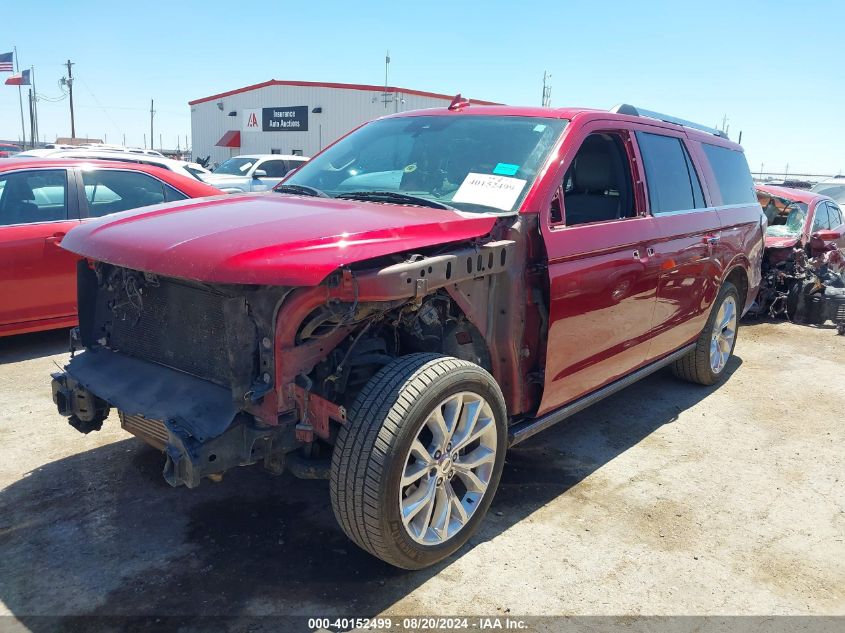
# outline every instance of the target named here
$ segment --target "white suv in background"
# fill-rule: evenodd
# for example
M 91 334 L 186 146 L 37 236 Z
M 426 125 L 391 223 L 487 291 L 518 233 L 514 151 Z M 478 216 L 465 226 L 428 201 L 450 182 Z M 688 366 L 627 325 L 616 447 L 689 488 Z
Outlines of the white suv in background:
M 845 176 L 835 176 L 835 177 L 818 183 L 812 187 L 811 191 L 818 194 L 827 196 L 831 198 L 841 207 L 845 204 Z
M 225 192 L 230 193 L 270 190 L 277 184 L 292 170 L 297 168 L 308 161 L 307 157 L 296 155 L 268 154 L 235 156 L 223 162 L 209 174 L 203 175 L 202 180 L 207 183 Z

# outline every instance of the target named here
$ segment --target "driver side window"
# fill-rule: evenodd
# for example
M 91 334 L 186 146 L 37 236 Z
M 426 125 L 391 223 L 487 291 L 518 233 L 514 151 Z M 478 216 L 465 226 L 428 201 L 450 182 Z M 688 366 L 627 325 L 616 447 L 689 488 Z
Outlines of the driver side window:
M 630 162 L 625 146 L 628 132 L 611 131 L 590 134 L 583 142 L 566 172 L 557 194 L 551 204 L 550 223 L 570 226 L 632 217 L 636 214 Z

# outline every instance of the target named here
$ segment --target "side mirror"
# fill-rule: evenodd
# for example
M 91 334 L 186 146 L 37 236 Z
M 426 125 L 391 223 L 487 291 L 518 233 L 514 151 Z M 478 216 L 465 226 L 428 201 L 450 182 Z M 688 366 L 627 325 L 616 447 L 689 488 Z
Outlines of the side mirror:
M 267 172 L 265 170 L 261 169 L 256 169 L 253 173 L 253 178 L 255 179 L 267 176 Z
M 824 242 L 829 242 L 837 240 L 842 238 L 843 234 L 841 230 L 835 229 L 826 229 L 815 232 L 811 235 L 813 239 L 817 239 Z

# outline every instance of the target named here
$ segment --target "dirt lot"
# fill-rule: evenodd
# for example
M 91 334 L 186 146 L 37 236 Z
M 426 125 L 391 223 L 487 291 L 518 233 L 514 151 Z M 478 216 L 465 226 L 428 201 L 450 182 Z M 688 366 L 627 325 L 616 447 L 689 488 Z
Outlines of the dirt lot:
M 574 614 L 845 614 L 845 339 L 828 330 L 779 323 L 760 323 L 743 327 L 727 383 L 716 389 L 681 384 L 662 371 L 511 451 L 498 495 L 482 529 L 458 555 L 431 570 L 404 573 L 374 560 L 347 541 L 333 520 L 326 483 L 270 476 L 258 468 L 236 469 L 220 483 L 205 482 L 198 490 L 172 489 L 161 478 L 162 456 L 119 429 L 113 415 L 101 432 L 82 436 L 55 413 L 49 391 L 49 373 L 65 360 L 66 331 L 0 340 L 0 613 L 14 614 L 28 627 L 28 616 L 43 614 L 353 614 Z

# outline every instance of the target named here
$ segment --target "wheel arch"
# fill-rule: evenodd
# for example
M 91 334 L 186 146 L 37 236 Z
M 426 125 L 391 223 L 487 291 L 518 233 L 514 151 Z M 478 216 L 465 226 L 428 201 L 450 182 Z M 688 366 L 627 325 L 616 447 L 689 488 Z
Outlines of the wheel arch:
M 741 304 L 741 313 L 745 312 L 746 307 L 750 305 L 749 295 L 750 287 L 749 276 L 747 271 L 748 263 L 744 258 L 737 258 L 727 270 L 727 274 L 723 277 L 723 282 L 731 282 L 737 289 Z

